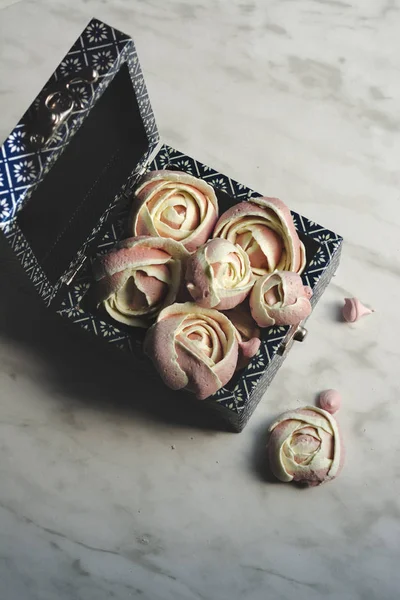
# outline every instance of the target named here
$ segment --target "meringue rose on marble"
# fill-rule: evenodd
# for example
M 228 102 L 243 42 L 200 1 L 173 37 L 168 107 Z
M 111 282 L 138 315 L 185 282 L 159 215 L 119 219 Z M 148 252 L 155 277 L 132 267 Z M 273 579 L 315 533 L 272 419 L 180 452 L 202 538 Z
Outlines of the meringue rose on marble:
M 267 327 L 275 325 L 295 325 L 310 315 L 312 310 L 310 299 L 312 295 L 312 291 L 310 287 L 304 286 L 300 276 L 296 273 L 285 271 L 277 271 L 272 274 L 263 276 L 256 281 L 250 295 L 250 308 L 253 318 L 260 327 Z
M 135 327 L 148 327 L 160 311 L 166 306 L 174 302 L 181 287 L 181 281 L 189 254 L 182 244 L 173 240 L 156 237 L 142 236 L 124 240 L 110 253 L 97 259 L 93 266 L 95 279 L 97 283 L 94 289 L 94 297 L 98 306 L 103 305 L 105 309 L 112 318 L 121 323 Z
M 144 351 L 150 358 L 167 386 L 175 390 L 185 389 L 196 394 L 198 399 L 204 399 L 215 393 L 229 381 L 234 373 L 237 364 L 239 343 L 235 328 L 229 319 L 217 310 L 203 308 L 194 303 L 176 303 L 164 309 L 159 315 L 156 322 L 147 332 L 144 344 Z
M 250 292 L 254 282 L 254 277 L 252 273 L 248 256 L 242 248 L 224 239 L 217 238 L 208 241 L 195 252 L 188 260 L 186 274 L 186 286 L 194 301 L 203 307 L 221 310 L 227 310 L 233 308 L 242 302 Z
M 260 276 L 271 273 L 277 270 L 292 271 L 300 274 L 304 269 L 306 262 L 305 248 L 299 238 L 289 208 L 280 200 L 275 198 L 259 197 L 234 205 L 221 215 L 214 229 L 213 238 L 221 237 L 241 246 L 248 254 L 253 272 L 256 276 Z
M 148 235 L 169 238 L 181 242 L 189 252 L 193 252 L 211 236 L 213 228 L 218 217 L 218 202 L 213 188 L 204 181 L 183 172 L 164 170 L 150 172 L 144 177 L 136 190 L 130 218 L 133 235 Z
M 306 406 L 306 407 L 287 412 L 281 415 L 269 428 L 270 434 L 268 445 L 269 460 L 272 472 L 280 481 L 287 482 L 293 481 L 310 486 L 315 486 L 335 478 L 339 473 L 343 465 L 344 455 L 338 424 L 332 415 L 317 407 Z

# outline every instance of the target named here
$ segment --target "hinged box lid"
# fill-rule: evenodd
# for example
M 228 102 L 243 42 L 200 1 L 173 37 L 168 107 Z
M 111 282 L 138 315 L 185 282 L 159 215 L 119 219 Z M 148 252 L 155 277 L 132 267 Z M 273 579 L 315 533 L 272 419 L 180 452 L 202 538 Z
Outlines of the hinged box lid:
M 158 148 L 159 136 L 133 39 L 94 18 L 88 25 L 0 149 L 0 226 L 20 261 L 46 303 L 50 304 L 62 284 L 67 282 L 84 258 L 110 214 L 130 188 Z

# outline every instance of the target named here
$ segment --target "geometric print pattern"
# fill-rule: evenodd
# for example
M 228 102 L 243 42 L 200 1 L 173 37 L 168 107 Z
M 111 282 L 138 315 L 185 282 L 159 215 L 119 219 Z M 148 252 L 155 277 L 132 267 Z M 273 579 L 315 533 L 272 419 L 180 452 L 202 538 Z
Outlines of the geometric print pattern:
M 290 327 L 271 327 L 262 330 L 262 343 L 259 351 L 244 371 L 213 396 L 205 401 L 207 405 L 221 413 L 235 431 L 240 431 L 248 420 L 284 359 L 279 353 L 279 348 L 289 333 Z M 59 312 L 84 328 L 102 337 L 119 347 L 134 353 L 139 372 L 145 372 L 151 377 L 154 373 L 152 365 L 142 354 L 142 337 L 138 338 L 137 331 L 102 320 L 100 316 L 87 311 L 81 305 L 81 301 L 91 284 L 91 264 L 89 260 L 87 266 L 69 289 L 61 305 Z M 316 303 L 338 266 L 342 240 L 340 236 L 297 214 L 292 212 L 296 228 L 303 239 L 313 240 L 314 253 L 303 275 L 303 281 L 313 289 L 312 304 Z M 178 169 L 205 180 L 217 190 L 221 190 L 230 196 L 233 204 L 260 195 L 245 186 L 184 154 L 164 144 L 147 170 Z M 108 253 L 125 234 L 125 225 L 130 206 L 129 193 L 127 199 L 115 221 L 109 226 L 99 242 L 96 255 Z
M 0 227 L 45 302 L 49 305 L 61 286 L 68 278 L 71 271 L 85 253 L 86 247 L 96 236 L 107 220 L 112 210 L 121 199 L 121 194 L 115 197 L 97 223 L 93 223 L 93 229 L 84 245 L 80 249 L 69 266 L 56 284 L 51 285 L 23 235 L 16 219 L 17 214 L 23 207 L 78 130 L 93 107 L 121 67 L 123 63 L 127 63 L 148 140 L 148 150 L 142 158 L 139 165 L 133 165 L 133 171 L 140 169 L 159 142 L 159 136 L 140 65 L 133 41 L 128 36 L 93 18 L 63 60 L 19 123 L 10 134 L 0 149 Z M 89 67 L 96 70 L 100 77 L 92 84 L 79 84 L 74 90 L 80 101 L 66 121 L 60 126 L 55 135 L 45 147 L 39 150 L 33 150 L 29 143 L 29 123 L 34 119 L 41 101 L 55 84 Z

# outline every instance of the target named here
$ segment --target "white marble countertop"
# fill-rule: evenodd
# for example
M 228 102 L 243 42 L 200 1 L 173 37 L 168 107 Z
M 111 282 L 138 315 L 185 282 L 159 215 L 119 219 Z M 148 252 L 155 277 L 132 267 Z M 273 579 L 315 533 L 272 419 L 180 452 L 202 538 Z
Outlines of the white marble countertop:
M 264 193 L 281 197 L 294 209 L 346 237 L 341 267 L 309 322 L 308 341 L 294 348 L 244 432 L 238 435 L 209 430 L 157 408 L 146 410 L 135 401 L 135 383 L 113 354 L 108 372 L 103 370 L 108 351 L 48 312 L 27 286 L 9 273 L 7 261 L 1 259 L 0 350 L 0 573 L 2 600 L 87 600 L 118 599 L 181 600 L 290 599 L 391 600 L 398 597 L 400 536 L 399 399 L 400 197 L 400 37 L 400 3 L 396 0 L 223 0 L 207 1 L 121 0 L 0 0 L 0 139 L 4 139 L 89 20 L 93 15 L 134 36 L 162 136 L 167 142 Z M 260 473 L 268 422 L 282 410 L 314 402 L 317 391 L 331 387 L 341 390 L 345 402 L 338 416 L 347 442 L 347 463 L 341 476 L 331 484 L 306 491 L 265 481 Z M 356 295 L 377 311 L 354 326 L 338 322 L 338 309 L 346 295 Z

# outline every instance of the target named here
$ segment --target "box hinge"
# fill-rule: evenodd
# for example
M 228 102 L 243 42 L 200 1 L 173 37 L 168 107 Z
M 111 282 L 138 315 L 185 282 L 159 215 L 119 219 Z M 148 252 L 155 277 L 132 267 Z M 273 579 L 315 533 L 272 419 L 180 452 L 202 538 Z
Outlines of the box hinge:
M 82 255 L 74 266 L 68 274 L 67 276 L 66 285 L 69 286 L 75 278 L 84 265 L 87 259 L 87 255 Z
M 135 171 L 130 176 L 123 193 L 123 197 L 126 199 L 130 199 L 132 196 L 133 189 L 137 186 L 141 179 L 146 173 L 149 169 L 150 165 L 161 149 L 163 144 L 160 140 L 153 149 L 148 156 L 146 160 L 142 161 L 137 167 Z

